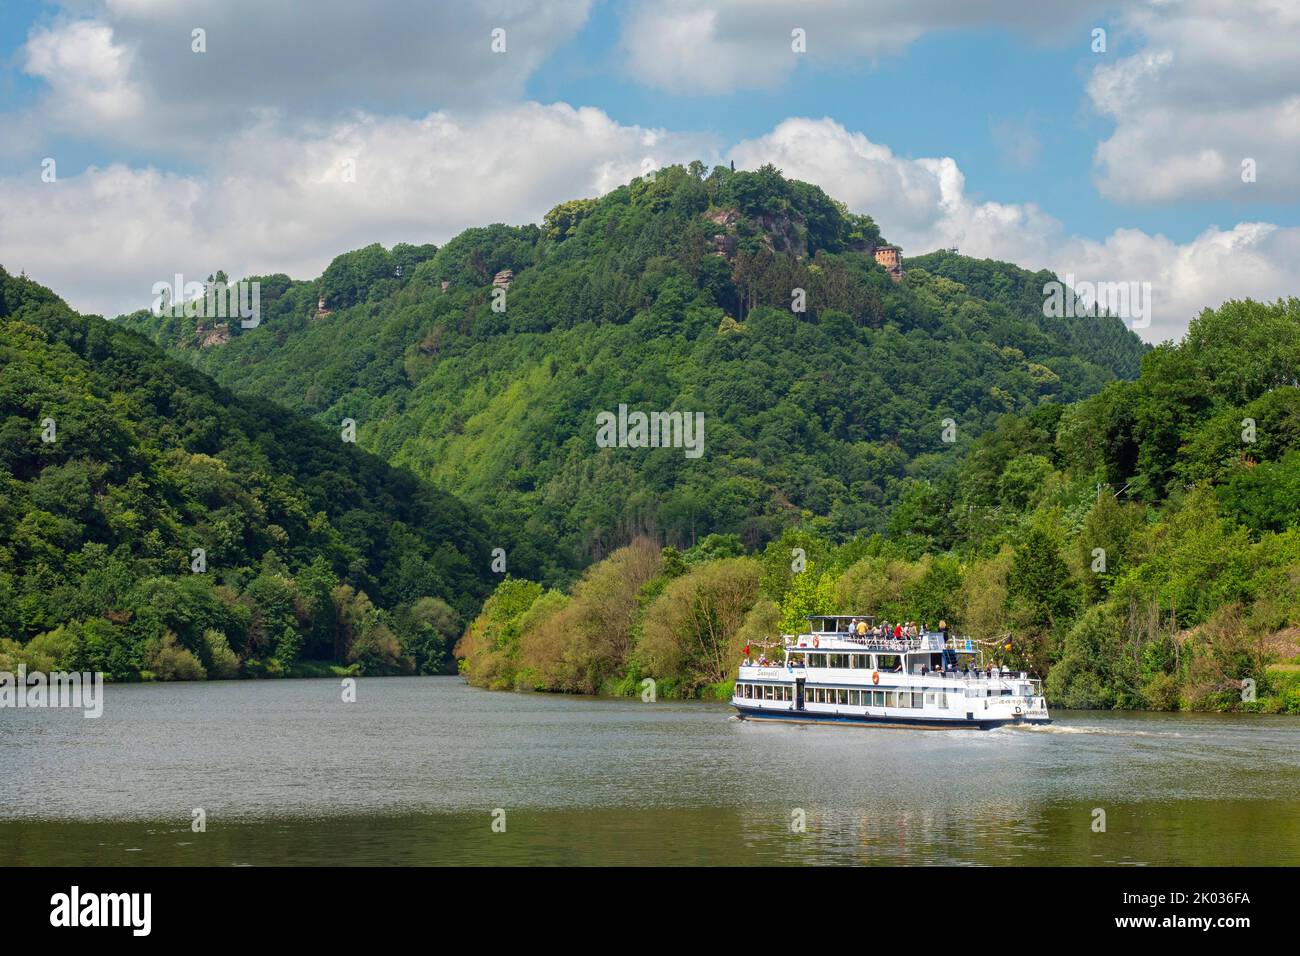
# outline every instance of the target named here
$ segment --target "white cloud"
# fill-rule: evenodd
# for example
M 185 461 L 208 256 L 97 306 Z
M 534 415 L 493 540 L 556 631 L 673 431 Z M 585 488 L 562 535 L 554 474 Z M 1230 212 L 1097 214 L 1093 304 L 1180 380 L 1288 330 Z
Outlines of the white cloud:
M 955 245 L 970 255 L 1020 261 L 1059 239 L 1061 225 L 1036 206 L 971 201 L 965 191 L 965 176 L 951 157 L 907 159 L 828 118 L 817 120 L 798 118 L 785 120 L 765 136 L 740 142 L 730 151 L 739 168 L 754 168 L 770 161 L 789 176 L 815 183 L 856 211 L 869 212 L 889 238 L 914 253 Z
M 620 40 L 627 55 L 627 69 L 635 79 L 660 89 L 680 93 L 722 93 L 746 89 L 771 89 L 781 84 L 800 62 L 840 67 L 867 64 L 883 56 L 899 53 L 923 34 L 934 30 L 978 26 L 1004 26 L 1039 38 L 1077 35 L 1077 25 L 1090 11 L 1104 6 L 1095 0 L 960 0 L 806 0 L 795 5 L 785 0 L 638 0 L 625 19 Z M 792 29 L 805 30 L 806 53 L 796 54 L 792 49 Z
M 130 77 L 132 54 L 114 39 L 112 28 L 102 23 L 84 20 L 63 23 L 56 27 L 38 29 L 30 35 L 24 49 L 26 72 L 45 81 L 50 88 L 44 111 L 48 119 L 76 131 L 83 131 L 89 119 L 91 128 L 133 121 L 141 116 L 145 99 L 140 88 Z
M 236 276 L 284 271 L 297 278 L 314 278 L 337 253 L 373 242 L 442 242 L 473 224 L 537 221 L 556 201 L 604 193 L 640 173 L 647 159 L 656 166 L 718 156 L 715 142 L 699 137 L 620 124 L 598 109 L 528 103 L 469 118 L 441 111 L 416 120 L 360 114 L 304 137 L 288 134 L 271 119 L 241 135 L 206 175 L 185 175 L 113 165 L 45 185 L 35 176 L 0 180 L 0 259 L 12 272 L 22 268 L 82 310 L 112 314 L 146 306 L 152 284 L 178 272 L 200 278 L 219 267 Z M 955 244 L 966 254 L 1074 274 L 1079 280 L 1152 282 L 1155 295 L 1153 323 L 1140 334 L 1153 341 L 1179 336 L 1194 313 L 1232 297 L 1270 298 L 1294 292 L 1294 263 L 1300 260 L 1300 230 L 1260 222 L 1210 228 L 1185 244 L 1138 230 L 1118 230 L 1101 241 L 1067 235 L 1060 223 L 1034 205 L 977 201 L 967 194 L 964 175 L 952 157 L 906 158 L 829 119 L 786 119 L 765 136 L 736 144 L 729 154 L 741 169 L 772 162 L 794 177 L 816 183 L 857 210 L 872 213 L 887 235 L 912 255 Z M 343 162 L 355 159 L 356 182 L 344 182 Z
M 1150 327 L 1135 330 L 1150 342 L 1180 337 L 1190 319 L 1205 307 L 1216 307 L 1228 298 L 1269 299 L 1295 293 L 1295 263 L 1300 260 L 1300 230 L 1266 223 L 1241 223 L 1227 230 L 1212 226 L 1185 244 L 1135 229 L 1119 229 L 1101 241 L 1066 235 L 1063 225 L 1033 204 L 1010 204 L 973 200 L 966 194 L 964 176 L 952 157 L 906 159 L 829 119 L 789 119 L 764 136 L 737 144 L 730 153 L 739 168 L 754 168 L 770 161 L 789 176 L 818 184 L 857 211 L 871 213 L 888 238 L 915 254 L 955 245 L 963 254 L 1012 262 L 1030 269 L 1045 268 L 1089 282 L 1151 282 L 1154 301 Z
M 229 141 L 206 173 L 185 175 L 113 165 L 42 184 L 38 173 L 0 180 L 0 261 L 11 271 L 23 269 L 81 310 L 111 315 L 147 306 L 152 284 L 180 272 L 198 279 L 221 267 L 233 277 L 283 271 L 297 278 L 314 278 L 336 254 L 374 242 L 443 242 L 467 227 L 502 221 L 514 223 L 537 221 L 557 201 L 607 192 L 653 166 L 718 155 L 708 139 L 619 124 L 599 109 L 529 103 L 466 117 L 440 111 L 415 120 L 362 114 L 303 136 L 288 133 L 270 117 Z M 344 160 L 354 160 L 355 182 L 344 181 Z
M 1176 4 L 1152 1 L 1126 8 L 1112 36 L 1139 38 L 1142 47 L 1132 55 L 1104 61 L 1095 68 L 1086 88 L 1094 109 L 1115 121 L 1115 130 L 1096 150 L 1098 188 L 1108 198 L 1130 202 L 1165 202 L 1183 200 L 1295 201 L 1300 195 L 1300 166 L 1294 159 L 1300 148 L 1300 58 L 1295 51 L 1300 29 L 1300 5 L 1292 0 L 1184 0 Z M 1242 182 L 1242 160 L 1256 160 L 1257 181 Z
M 30 34 L 20 57 L 25 71 L 49 85 L 38 108 L 49 135 L 70 132 L 146 149 L 203 153 L 270 110 L 287 120 L 325 120 L 354 109 L 422 115 L 432 108 L 463 108 L 517 100 L 531 74 L 585 23 L 593 0 L 507 0 L 473 5 L 397 0 L 312 0 L 308 16 L 301 5 L 246 0 L 108 0 L 80 20 L 66 13 Z M 506 52 L 492 52 L 492 30 L 505 29 Z M 192 30 L 205 30 L 206 53 L 192 50 Z

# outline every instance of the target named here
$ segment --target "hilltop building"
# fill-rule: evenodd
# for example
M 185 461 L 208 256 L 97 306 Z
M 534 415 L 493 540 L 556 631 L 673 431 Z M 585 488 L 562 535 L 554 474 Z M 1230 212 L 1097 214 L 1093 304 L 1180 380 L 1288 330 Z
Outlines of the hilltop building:
M 874 248 L 874 258 L 888 273 L 893 281 L 898 282 L 902 280 L 904 274 L 900 247 L 893 245 L 882 245 Z

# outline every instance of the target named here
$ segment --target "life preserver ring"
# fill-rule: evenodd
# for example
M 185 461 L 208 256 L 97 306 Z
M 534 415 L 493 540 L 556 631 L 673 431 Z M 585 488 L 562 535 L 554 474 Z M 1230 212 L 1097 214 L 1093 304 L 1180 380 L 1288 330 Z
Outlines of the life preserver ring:
M 812 646 L 815 648 L 819 647 L 819 638 L 814 637 L 813 644 Z
M 879 673 L 873 670 L 872 677 L 873 684 L 879 684 Z

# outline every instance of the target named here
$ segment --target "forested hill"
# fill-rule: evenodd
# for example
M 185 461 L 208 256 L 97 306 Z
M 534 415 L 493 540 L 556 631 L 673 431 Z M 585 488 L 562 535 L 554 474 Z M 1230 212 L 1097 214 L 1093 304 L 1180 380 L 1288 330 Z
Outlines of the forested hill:
M 451 666 L 449 643 L 486 594 L 490 560 L 484 524 L 470 507 L 342 439 L 341 433 L 259 399 L 239 398 L 122 325 L 75 314 L 49 290 L 0 270 L 0 671 L 25 661 L 35 669 L 101 670 L 118 679 L 142 675 L 169 678 L 321 672 L 331 665 L 354 672 L 439 671 Z
M 356 419 L 360 445 L 490 509 L 512 572 L 557 585 L 641 532 L 684 547 L 709 533 L 733 533 L 757 547 L 797 522 L 837 539 L 884 529 L 905 482 L 951 467 L 954 445 L 966 447 L 1002 414 L 1087 397 L 1115 378 L 1135 378 L 1145 346 L 1115 317 L 1044 318 L 1041 286 L 1053 276 L 945 253 L 905 261 L 905 279 L 894 282 L 872 253 L 886 242 L 870 217 L 852 214 L 813 185 L 785 179 L 773 168 L 741 173 L 694 164 L 662 170 L 596 199 L 563 202 L 539 226 L 471 228 L 443 246 L 369 247 L 338 257 L 315 282 L 261 277 L 262 323 L 213 334 L 211 320 L 140 313 L 123 319 L 238 392 L 267 397 L 336 429 L 344 418 Z M 597 445 L 597 416 L 624 404 L 632 411 L 704 413 L 704 454 L 689 458 L 681 448 L 602 448 Z M 800 289 L 807 308 L 794 311 Z

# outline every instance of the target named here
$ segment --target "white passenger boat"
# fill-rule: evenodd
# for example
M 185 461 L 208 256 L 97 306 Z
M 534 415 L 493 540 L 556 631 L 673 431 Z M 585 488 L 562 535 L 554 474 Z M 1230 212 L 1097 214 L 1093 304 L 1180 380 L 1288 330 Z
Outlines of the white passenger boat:
M 868 615 L 809 616 L 810 632 L 782 637 L 783 660 L 742 663 L 732 701 L 742 719 L 932 728 L 992 728 L 1009 724 L 1049 724 L 1050 720 L 1039 680 L 1003 668 L 982 666 L 982 651 L 970 640 L 929 632 L 913 637 L 862 635 L 849 630 L 854 621 L 875 622 Z

